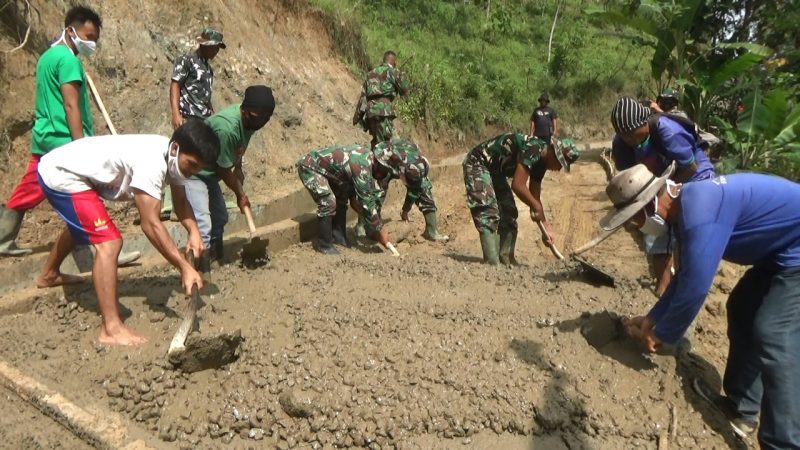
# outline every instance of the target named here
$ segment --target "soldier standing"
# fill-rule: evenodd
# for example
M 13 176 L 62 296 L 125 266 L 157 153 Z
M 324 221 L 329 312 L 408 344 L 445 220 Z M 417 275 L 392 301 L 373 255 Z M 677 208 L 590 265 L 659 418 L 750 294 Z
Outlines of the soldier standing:
M 220 49 L 226 48 L 223 38 L 223 34 L 213 28 L 205 28 L 197 38 L 198 46 L 195 51 L 181 55 L 175 59 L 169 94 L 172 127 L 175 129 L 184 123 L 189 118 L 204 120 L 214 113 L 212 101 L 212 91 L 214 75 L 210 62 L 218 53 Z M 163 220 L 168 219 L 172 208 L 172 202 L 170 191 L 166 191 L 161 214 Z
M 389 235 L 383 227 L 380 211 L 380 203 L 381 189 L 379 181 L 394 171 L 403 170 L 385 159 L 380 160 L 374 156 L 371 150 L 358 144 L 329 147 L 312 151 L 300 159 L 296 164 L 300 179 L 318 206 L 317 214 L 319 219 L 320 235 L 313 243 L 315 250 L 325 254 L 340 254 L 333 244 L 347 245 L 344 233 L 345 216 L 348 202 L 352 208 L 365 217 L 368 232 L 381 244 L 395 255 L 399 255 L 389 239 Z M 334 234 L 334 221 L 338 225 Z M 391 176 L 400 177 L 396 172 Z
M 396 116 L 393 105 L 394 98 L 400 95 L 406 95 L 410 90 L 410 83 L 403 73 L 395 67 L 396 61 L 396 54 L 392 51 L 386 51 L 383 56 L 383 63 L 369 72 L 363 85 L 361 97 L 354 120 L 354 124 L 362 123 L 372 136 L 371 146 L 374 148 L 378 143 L 390 140 L 393 135 L 393 120 Z
M 537 138 L 519 133 L 505 133 L 482 143 L 470 151 L 463 162 L 464 178 L 467 194 L 467 200 L 475 225 L 479 232 L 484 261 L 493 265 L 501 261 L 505 264 L 515 264 L 514 251 L 517 235 L 517 221 L 518 213 L 512 192 L 530 207 L 530 217 L 535 222 L 541 222 L 547 233 L 541 237 L 546 246 L 554 245 L 553 236 L 541 202 L 541 183 L 546 170 L 558 171 L 562 168 L 569 172 L 570 165 L 579 158 L 579 152 L 570 139 L 559 139 L 548 145 Z M 506 180 L 513 176 L 511 187 Z

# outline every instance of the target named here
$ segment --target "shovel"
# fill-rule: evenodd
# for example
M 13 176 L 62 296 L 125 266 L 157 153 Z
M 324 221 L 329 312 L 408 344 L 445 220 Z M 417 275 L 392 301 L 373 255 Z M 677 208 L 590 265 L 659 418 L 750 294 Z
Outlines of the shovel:
M 168 351 L 168 356 L 173 357 L 178 354 L 182 353 L 185 349 L 186 338 L 191 332 L 197 328 L 197 309 L 200 302 L 200 298 L 197 284 L 193 284 L 191 292 L 191 296 L 188 299 L 186 310 L 183 316 L 183 320 L 180 325 L 170 344 Z M 194 255 L 191 251 L 187 253 L 187 261 L 195 268 L 195 260 Z
M 242 249 L 242 261 L 246 267 L 256 267 L 264 265 L 269 261 L 267 254 L 267 250 L 268 240 L 264 240 L 259 237 L 255 236 L 256 228 L 253 219 L 251 210 L 249 206 L 245 206 L 243 210 L 247 221 L 250 235 L 250 239 L 249 243 L 245 244 Z
M 194 284 L 187 302 L 187 307 L 182 321 L 170 344 L 167 356 L 169 361 L 174 367 L 179 368 L 186 373 L 191 373 L 209 369 L 219 368 L 236 360 L 239 356 L 241 343 L 244 339 L 240 330 L 229 333 L 223 333 L 212 336 L 201 336 L 193 332 L 198 330 L 197 311 L 200 301 L 200 297 L 197 284 Z M 190 251 L 187 255 L 188 262 L 194 267 L 195 263 L 193 255 Z
M 591 282 L 596 284 L 614 287 L 615 283 L 614 277 L 608 274 L 594 265 L 573 253 L 571 256 L 571 260 L 578 263 L 581 268 L 581 273 Z M 550 245 L 550 250 L 558 259 L 564 263 L 565 267 L 571 269 L 564 257 L 554 245 Z M 548 237 L 548 240 L 551 240 L 549 235 L 541 222 L 537 222 L 542 234 Z

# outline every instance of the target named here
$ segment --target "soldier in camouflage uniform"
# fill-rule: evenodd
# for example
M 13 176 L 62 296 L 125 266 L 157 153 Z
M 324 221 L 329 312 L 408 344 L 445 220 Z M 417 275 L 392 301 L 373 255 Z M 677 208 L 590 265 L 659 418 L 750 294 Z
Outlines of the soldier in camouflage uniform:
M 410 90 L 410 83 L 403 73 L 395 67 L 396 61 L 396 54 L 391 51 L 386 51 L 383 57 L 383 64 L 369 72 L 363 85 L 361 95 L 354 119 L 354 125 L 359 124 L 372 135 L 371 145 L 373 149 L 378 143 L 390 140 L 393 135 L 393 126 L 392 121 L 396 117 L 393 105 L 393 101 L 397 95 L 406 95 Z
M 506 133 L 481 143 L 468 153 L 463 163 L 467 200 L 475 225 L 479 232 L 484 261 L 494 265 L 501 261 L 505 264 L 516 264 L 514 253 L 517 235 L 517 221 L 518 213 L 512 192 L 530 207 L 530 216 L 533 221 L 542 223 L 547 233 L 541 237 L 547 246 L 553 245 L 549 224 L 546 219 L 540 197 L 542 180 L 546 170 L 558 171 L 562 168 L 569 172 L 570 164 L 579 158 L 579 152 L 570 139 L 555 139 L 549 145 L 535 137 L 516 133 Z M 507 178 L 514 178 L 510 187 Z
M 381 188 L 378 181 L 388 176 L 390 171 L 395 170 L 385 161 L 379 161 L 367 147 L 356 144 L 341 146 L 334 146 L 312 151 L 300 159 L 296 164 L 300 179 L 317 204 L 320 229 L 320 237 L 312 243 L 317 251 L 327 254 L 339 254 L 333 243 L 347 245 L 344 229 L 348 200 L 352 208 L 367 219 L 367 227 L 371 235 L 386 248 L 391 248 L 388 233 L 384 230 L 380 212 L 380 204 Z M 337 224 L 335 235 L 333 227 L 335 220 Z
M 210 28 L 205 28 L 197 38 L 198 47 L 195 51 L 179 56 L 175 61 L 170 86 L 170 99 L 171 123 L 174 130 L 190 118 L 204 120 L 214 113 L 212 102 L 212 91 L 214 75 L 210 62 L 217 54 L 221 48 L 226 48 L 222 33 Z M 162 220 L 167 220 L 172 210 L 171 193 L 168 189 L 165 193 L 161 212 Z
M 385 153 L 394 154 L 402 163 L 404 169 L 400 177 L 406 187 L 406 195 L 401 214 L 401 220 L 408 221 L 408 215 L 413 205 L 417 204 L 425 219 L 426 227 L 423 237 L 429 240 L 437 242 L 445 242 L 450 238 L 438 232 L 437 215 L 437 209 L 432 194 L 432 185 L 428 177 L 430 163 L 420 152 L 418 146 L 412 142 L 404 139 L 394 139 L 390 141 L 379 143 L 372 151 L 379 159 L 394 160 L 381 155 Z M 391 180 L 396 177 L 388 176 L 379 181 L 382 189 L 381 204 L 383 204 Z

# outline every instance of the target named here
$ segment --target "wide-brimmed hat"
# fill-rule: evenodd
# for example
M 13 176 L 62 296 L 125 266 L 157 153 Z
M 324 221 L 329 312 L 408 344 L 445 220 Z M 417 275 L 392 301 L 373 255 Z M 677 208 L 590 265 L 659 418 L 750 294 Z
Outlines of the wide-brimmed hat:
M 213 46 L 218 45 L 220 48 L 225 49 L 226 45 L 223 40 L 223 34 L 220 32 L 212 28 L 204 28 L 201 32 L 197 39 L 200 45 L 209 46 Z
M 600 221 L 600 226 L 603 230 L 610 231 L 620 227 L 631 218 L 648 203 L 654 198 L 675 170 L 675 161 L 658 177 L 650 171 L 645 165 L 639 164 L 620 172 L 613 177 L 606 189 L 606 193 L 614 205 L 613 209 L 604 217 Z
M 378 143 L 372 150 L 375 160 L 382 166 L 389 171 L 391 178 L 398 178 L 405 173 L 410 157 L 414 156 L 419 153 L 417 145 L 408 140 L 398 138 L 394 138 L 389 141 Z
M 565 171 L 565 172 L 569 173 L 571 164 L 578 160 L 580 156 L 580 153 L 577 147 L 571 139 L 566 138 L 562 139 L 554 139 L 553 144 L 554 152 L 557 159 Z

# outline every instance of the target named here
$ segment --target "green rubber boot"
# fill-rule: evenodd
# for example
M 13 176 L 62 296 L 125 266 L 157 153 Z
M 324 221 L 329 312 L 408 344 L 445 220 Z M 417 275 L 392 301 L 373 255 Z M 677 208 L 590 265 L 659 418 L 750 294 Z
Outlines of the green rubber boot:
M 518 230 L 507 230 L 499 233 L 499 258 L 500 262 L 506 265 L 518 265 L 514 255 L 515 253 L 515 247 Z
M 0 209 L 0 255 L 5 256 L 24 256 L 32 253 L 32 249 L 19 248 L 15 241 L 20 229 L 25 212 L 22 212 L 2 206 Z
M 490 265 L 497 265 L 499 262 L 499 235 L 492 233 L 481 233 L 480 238 L 484 261 Z
M 446 242 L 449 240 L 449 236 L 439 233 L 438 228 L 436 212 L 432 211 L 424 214 L 426 226 L 425 232 L 423 233 L 423 237 L 428 240 L 436 242 Z

